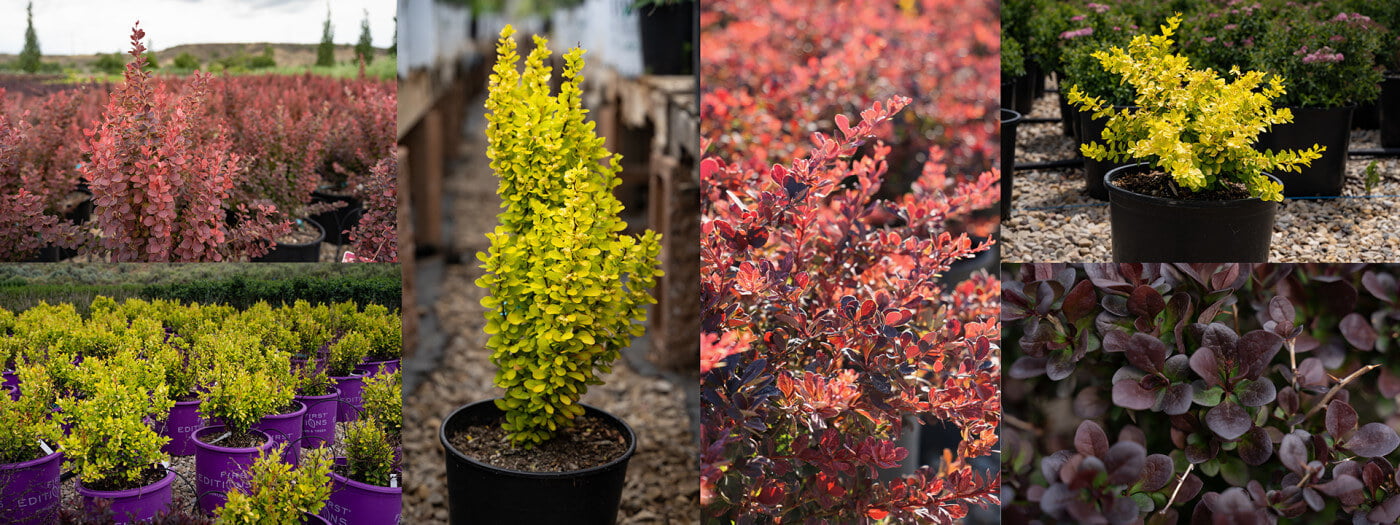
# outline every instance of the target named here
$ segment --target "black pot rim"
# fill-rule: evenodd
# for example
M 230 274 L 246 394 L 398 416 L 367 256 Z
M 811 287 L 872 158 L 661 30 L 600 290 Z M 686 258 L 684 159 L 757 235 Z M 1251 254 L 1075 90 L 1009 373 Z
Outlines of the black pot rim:
M 326 236 L 326 231 L 324 227 L 316 221 L 308 217 L 300 219 L 302 221 L 311 224 L 316 227 L 320 233 L 316 239 L 304 243 L 290 244 L 278 242 L 274 241 L 277 246 L 293 248 L 300 247 L 307 247 L 320 244 L 323 242 Z
M 472 411 L 486 404 L 492 410 L 499 410 L 494 403 L 497 398 L 492 398 L 463 405 L 452 411 L 440 424 L 439 433 L 440 442 L 448 453 L 472 465 L 500 474 L 523 478 L 542 479 L 581 477 L 595 473 L 613 469 L 626 462 L 634 455 L 636 447 L 636 436 L 630 425 L 620 418 L 608 412 L 584 403 L 577 403 L 585 409 L 585 413 L 591 412 L 610 420 L 623 430 L 628 442 L 627 448 L 622 455 L 606 463 L 580 470 L 557 472 L 530 472 L 503 468 L 476 460 L 462 453 L 449 442 L 446 433 L 449 423 L 461 413 Z
M 1146 166 L 1151 167 L 1149 162 L 1132 163 L 1112 169 L 1105 173 L 1103 181 L 1111 196 L 1126 197 L 1131 199 L 1158 202 L 1177 207 L 1190 208 L 1222 208 L 1239 206 L 1245 203 L 1261 201 L 1258 197 L 1250 197 L 1223 201 L 1201 200 L 1184 200 L 1159 197 L 1137 193 L 1124 189 L 1113 184 L 1113 180 L 1118 175 L 1126 171 Z M 1271 179 L 1281 184 L 1278 178 L 1268 173 L 1262 173 Z
M 1004 125 L 1021 121 L 1025 118 L 1022 114 L 1012 109 L 1004 108 L 1000 108 L 1001 114 L 1001 118 L 1000 122 Z M 1012 116 L 1008 118 L 1005 114 L 1010 113 Z
M 1353 110 L 1359 107 L 1358 102 L 1339 106 L 1329 106 L 1325 107 L 1319 106 L 1276 106 L 1275 109 L 1281 109 L 1286 108 L 1292 110 L 1315 110 L 1320 111 L 1349 109 Z

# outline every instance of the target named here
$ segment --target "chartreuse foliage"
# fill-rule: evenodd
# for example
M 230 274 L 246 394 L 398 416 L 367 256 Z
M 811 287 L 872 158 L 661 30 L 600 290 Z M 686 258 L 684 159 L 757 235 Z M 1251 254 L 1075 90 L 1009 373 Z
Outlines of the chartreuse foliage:
M 390 484 L 389 479 L 394 470 L 394 451 L 388 441 L 387 435 L 378 422 L 368 418 L 346 423 L 342 445 L 346 458 L 347 478 L 373 485 L 386 487 Z
M 403 422 L 402 412 L 403 404 L 403 398 L 401 392 L 401 375 L 398 370 L 391 374 L 381 372 L 375 376 L 365 380 L 362 395 L 366 417 L 377 422 L 386 433 L 397 433 L 401 430 Z
M 347 377 L 353 374 L 355 366 L 361 363 L 369 353 L 370 347 L 370 339 L 363 334 L 356 332 L 350 332 L 331 345 L 329 349 L 328 372 L 332 377 Z
M 18 401 L 12 401 L 8 393 L 0 392 L 0 425 L 0 463 L 16 463 L 36 459 L 45 455 L 38 441 L 43 441 L 53 448 L 57 447 L 57 438 L 61 435 L 58 424 L 51 419 L 51 408 L 55 398 L 52 383 L 42 366 L 27 364 L 18 367 L 18 373 L 24 386 L 23 395 Z
M 610 192 L 618 183 L 620 156 L 607 152 L 581 106 L 580 90 L 583 50 L 576 48 L 565 54 L 562 86 L 557 94 L 550 94 L 547 39 L 536 36 L 522 75 L 511 26 L 503 28 L 488 97 L 488 157 L 501 182 L 498 192 L 504 204 L 488 253 L 478 253 L 487 274 L 476 282 L 491 292 L 481 303 L 489 310 L 486 327 L 493 361 L 499 368 L 494 384 L 506 389 L 506 395 L 495 403 L 507 414 L 504 426 L 515 443 L 528 447 L 547 440 L 584 410 L 577 403 L 589 384 L 599 384 L 598 373 L 607 373 L 621 348 L 644 330 L 644 305 L 654 302 L 648 292 L 657 275 L 658 236 L 650 231 L 637 238 L 620 234 L 626 224 L 617 217 L 623 206 Z
M 281 444 L 263 453 L 253 464 L 247 490 L 236 485 L 228 495 L 228 499 L 224 506 L 216 510 L 217 522 L 222 525 L 301 525 L 305 513 L 315 514 L 323 508 L 331 490 L 330 480 L 331 460 L 328 449 L 306 449 L 301 453 L 299 465 L 295 468 L 280 459 L 286 444 Z
M 142 360 L 133 350 L 125 349 L 110 358 L 86 358 L 76 370 L 75 382 L 80 395 L 59 397 L 57 404 L 61 411 L 60 420 L 72 425 L 71 434 L 59 440 L 72 471 L 77 473 L 84 483 L 112 480 L 119 483 L 135 483 L 141 479 L 143 471 L 169 458 L 160 449 L 170 439 L 157 434 L 147 422 L 147 418 L 163 418 L 173 406 L 165 380 L 165 372 L 160 363 Z
M 1067 99 L 1097 117 L 1109 116 L 1103 142 L 1084 143 L 1081 148 L 1084 155 L 1099 160 L 1127 161 L 1139 158 L 1168 173 L 1177 184 L 1192 192 L 1221 187 L 1230 182 L 1242 184 L 1252 196 L 1265 200 L 1282 201 L 1282 186 L 1264 174 L 1274 170 L 1297 171 L 1319 157 L 1324 148 L 1320 146 L 1301 151 L 1260 151 L 1253 148 L 1256 137 L 1272 125 L 1292 122 L 1291 112 L 1285 108 L 1275 108 L 1272 101 L 1285 93 L 1283 80 L 1275 75 L 1265 80 L 1264 72 L 1231 70 L 1232 82 L 1211 69 L 1193 69 L 1186 56 L 1172 53 L 1172 35 L 1181 22 L 1176 15 L 1161 27 L 1161 35 L 1136 35 L 1126 49 L 1119 47 L 1093 53 L 1107 71 L 1120 75 L 1136 91 L 1135 110 L 1115 111 L 1107 102 L 1071 87 Z

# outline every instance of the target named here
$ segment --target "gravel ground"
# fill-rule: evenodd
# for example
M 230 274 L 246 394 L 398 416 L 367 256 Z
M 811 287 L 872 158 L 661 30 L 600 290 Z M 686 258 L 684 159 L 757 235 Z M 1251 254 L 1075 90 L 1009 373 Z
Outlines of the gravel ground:
M 467 142 L 458 148 L 465 160 L 454 164 L 447 173 L 445 189 L 453 218 L 450 252 L 461 254 L 465 264 L 448 264 L 440 282 L 419 282 L 420 289 L 439 287 L 440 300 L 433 307 L 446 342 L 441 362 L 404 401 L 404 438 L 406 481 L 403 521 L 407 523 L 447 522 L 444 455 L 437 435 L 443 417 L 458 406 L 502 394 L 491 384 L 494 373 L 485 344 L 483 308 L 478 303 L 484 292 L 473 284 L 481 274 L 473 254 L 489 246 L 483 233 L 494 229 L 499 200 L 495 194 L 496 181 L 484 157 L 484 124 L 478 100 L 469 104 Z M 686 389 L 671 380 L 642 374 L 624 360 L 619 360 L 612 373 L 602 378 L 607 384 L 592 388 L 582 400 L 624 419 L 639 437 L 636 452 L 630 463 L 618 520 L 624 524 L 699 523 L 697 452 L 686 407 Z
M 1347 165 L 1348 176 L 1343 196 L 1365 197 L 1364 170 L 1374 159 L 1382 179 L 1369 195 L 1382 197 L 1321 200 L 1285 200 L 1277 215 L 1269 260 L 1277 262 L 1376 262 L 1400 260 L 1400 167 L 1400 157 L 1351 157 Z M 1002 255 L 1007 262 L 1106 262 L 1111 260 L 1109 213 L 1106 203 L 1084 195 L 1083 168 L 1046 169 L 1015 172 L 1012 219 L 1002 222 Z M 1017 132 L 1017 164 L 1025 164 L 1072 158 L 1076 153 L 1074 140 L 1064 135 L 1058 122 L 1019 124 Z M 1038 99 L 1029 117 L 1058 118 L 1058 97 L 1052 92 Z M 1351 149 L 1379 148 L 1378 131 L 1353 130 Z

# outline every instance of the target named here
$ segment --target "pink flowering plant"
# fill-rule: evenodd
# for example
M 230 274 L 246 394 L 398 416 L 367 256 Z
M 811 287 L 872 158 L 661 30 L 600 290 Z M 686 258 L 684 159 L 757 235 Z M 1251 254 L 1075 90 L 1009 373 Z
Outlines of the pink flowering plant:
M 1295 107 L 1338 107 L 1372 101 L 1378 97 L 1382 72 L 1377 63 L 1383 29 L 1369 17 L 1357 13 L 1339 12 L 1331 4 L 1284 7 L 1273 17 L 1264 40 L 1253 55 L 1257 68 L 1286 79 L 1288 91 L 1276 101 L 1281 105 Z
M 1188 56 L 1194 66 L 1228 72 L 1234 65 L 1243 70 L 1259 69 L 1254 63 L 1257 49 L 1266 38 L 1273 12 L 1258 2 L 1232 2 L 1226 5 L 1200 10 L 1185 17 L 1179 41 L 1184 55 Z

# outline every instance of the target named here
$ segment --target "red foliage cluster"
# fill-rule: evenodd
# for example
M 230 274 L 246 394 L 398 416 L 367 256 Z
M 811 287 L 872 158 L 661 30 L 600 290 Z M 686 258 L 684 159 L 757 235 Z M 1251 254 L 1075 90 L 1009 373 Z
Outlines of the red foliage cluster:
M 397 215 L 398 164 L 396 155 L 389 155 L 371 168 L 367 176 L 351 178 L 352 182 L 362 196 L 364 212 L 357 225 L 349 230 L 350 249 L 358 262 L 397 262 L 398 249 L 397 240 Z
M 96 225 L 101 231 L 96 244 L 115 261 L 173 262 L 219 261 L 234 253 L 265 254 L 273 236 L 286 232 L 289 224 L 270 220 L 271 207 L 261 206 L 241 212 L 238 228 L 231 228 L 225 219 L 223 204 L 235 182 L 239 161 L 220 123 L 203 123 L 202 130 L 195 121 L 207 92 L 208 75 L 195 74 L 180 95 L 158 84 L 144 68 L 144 30 L 133 28 L 131 55 L 136 59 L 125 67 L 125 84 L 114 93 L 97 128 L 84 131 L 90 137 L 85 151 L 92 158 L 79 169 L 94 195 Z
M 333 205 L 312 203 L 312 192 L 319 190 L 371 199 L 373 190 L 347 183 L 347 179 L 370 178 L 370 169 L 390 155 L 396 139 L 396 89 L 393 83 L 374 79 L 340 79 L 311 75 L 153 77 L 148 72 L 132 69 L 145 60 L 137 55 L 122 86 L 77 86 L 44 95 L 0 95 L 0 113 L 10 115 L 14 159 L 0 175 L 0 195 L 7 195 L 8 207 L 0 207 L 0 223 L 10 225 L 52 223 L 64 231 L 56 233 L 29 226 L 14 229 L 29 240 L 17 250 L 0 249 L 0 260 L 25 260 L 46 245 L 54 244 L 118 260 L 217 260 L 263 254 L 270 238 L 285 230 L 290 221 L 325 211 Z M 75 229 L 62 218 L 77 188 L 92 176 L 97 230 Z M 29 195 L 21 208 L 17 196 L 22 188 Z
M 891 175 L 912 180 L 925 153 L 935 146 L 948 152 L 947 166 L 954 175 L 973 177 L 990 168 L 997 152 L 996 125 L 999 80 L 997 2 L 982 0 L 915 0 L 848 3 L 840 0 L 778 0 L 767 2 L 719 0 L 705 2 L 701 13 L 703 94 L 701 102 L 702 122 L 720 124 L 701 131 L 711 142 L 709 151 L 752 170 L 809 154 L 804 138 L 818 126 L 827 130 L 836 114 L 851 114 L 896 94 L 913 98 L 899 125 L 881 126 L 876 136 L 893 145 Z
M 6 246 L 18 258 L 31 257 L 41 248 L 61 236 L 59 220 L 55 217 L 45 213 L 45 202 L 42 196 L 26 189 L 23 184 L 26 175 L 21 169 L 20 157 L 23 151 L 22 144 L 26 136 L 27 126 L 23 121 L 13 123 L 4 113 L 0 111 L 0 217 L 8 220 L 0 220 L 0 246 Z M 5 92 L 0 89 L 0 97 Z
M 999 421 L 998 282 L 983 272 L 947 291 L 937 278 L 955 261 L 989 248 L 942 230 L 948 215 L 983 202 L 996 189 L 995 171 L 946 191 L 943 169 L 931 168 L 898 200 L 875 197 L 887 170 L 888 146 L 872 143 L 869 156 L 849 159 L 911 100 L 897 96 L 872 105 L 853 126 L 843 114 L 835 116 L 836 136 L 813 132 L 806 157 L 760 169 L 743 156 L 732 162 L 713 157 L 702 159 L 702 426 L 701 503 L 707 516 L 725 519 L 756 515 L 780 516 L 784 520 L 851 522 L 886 518 L 943 524 L 965 515 L 969 505 L 996 505 L 999 480 L 979 473 L 965 461 L 991 453 Z M 892 467 L 909 453 L 893 442 L 910 418 L 953 423 L 965 439 L 943 464 L 891 482 L 879 482 L 878 469 Z

